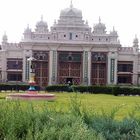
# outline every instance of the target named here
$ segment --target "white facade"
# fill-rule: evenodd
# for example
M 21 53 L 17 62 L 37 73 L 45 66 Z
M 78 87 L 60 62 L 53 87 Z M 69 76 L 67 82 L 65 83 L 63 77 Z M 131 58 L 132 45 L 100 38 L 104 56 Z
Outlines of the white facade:
M 39 85 L 65 84 L 69 80 L 75 84 L 93 85 L 94 84 L 132 84 L 136 85 L 140 84 L 139 71 L 140 73 L 140 55 L 139 51 L 138 40 L 136 36 L 131 47 L 122 47 L 118 39 L 118 35 L 114 28 L 110 33 L 106 33 L 106 28 L 99 17 L 99 22 L 93 28 L 89 27 L 88 22 L 82 19 L 82 14 L 81 10 L 75 9 L 71 3 L 69 8 L 62 10 L 60 14 L 60 17 L 49 30 L 46 22 L 42 19 L 38 22 L 37 22 L 35 30 L 33 32 L 28 26 L 24 32 L 24 39 L 20 42 L 16 44 L 10 43 L 9 42 L 6 34 L 3 36 L 0 53 L 0 82 L 28 82 L 29 74 L 29 66 L 27 60 L 28 57 L 32 56 L 38 59 L 35 63 L 36 75 L 36 79 Z

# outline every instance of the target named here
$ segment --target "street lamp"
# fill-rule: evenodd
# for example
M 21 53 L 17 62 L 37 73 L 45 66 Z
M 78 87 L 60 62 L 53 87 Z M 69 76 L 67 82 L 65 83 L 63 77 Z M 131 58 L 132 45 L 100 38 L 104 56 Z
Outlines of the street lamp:
M 35 84 L 35 70 L 33 62 L 33 61 L 37 60 L 35 58 L 31 56 L 31 58 L 30 56 L 27 60 L 29 63 L 29 82 L 30 88 L 29 86 L 28 92 L 32 94 L 32 93 L 36 93 Z

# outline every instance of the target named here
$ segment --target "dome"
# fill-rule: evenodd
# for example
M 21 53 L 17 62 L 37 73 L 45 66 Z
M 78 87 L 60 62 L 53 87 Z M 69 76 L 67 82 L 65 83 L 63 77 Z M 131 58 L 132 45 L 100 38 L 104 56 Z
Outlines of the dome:
M 61 11 L 60 16 L 61 17 L 77 17 L 82 18 L 82 11 L 78 9 L 73 7 L 72 2 L 70 6 L 70 7 L 65 9 Z
M 36 27 L 48 27 L 47 22 L 45 22 L 43 21 L 43 17 L 41 15 L 41 21 L 37 22 Z
M 94 28 L 102 29 L 106 29 L 105 25 L 103 23 L 99 23 L 95 25 Z
M 105 34 L 106 33 L 105 29 L 106 31 L 106 27 L 105 24 L 101 23 L 101 20 L 99 16 L 99 23 L 94 26 L 94 33 L 99 34 Z
M 94 29 L 100 29 L 105 30 L 106 29 L 105 24 L 101 23 L 101 20 L 99 16 L 99 23 L 94 26 Z
M 35 31 L 38 33 L 44 33 L 48 32 L 48 27 L 47 22 L 44 22 L 43 20 L 43 16 L 41 16 L 41 20 L 38 22 L 37 22 Z

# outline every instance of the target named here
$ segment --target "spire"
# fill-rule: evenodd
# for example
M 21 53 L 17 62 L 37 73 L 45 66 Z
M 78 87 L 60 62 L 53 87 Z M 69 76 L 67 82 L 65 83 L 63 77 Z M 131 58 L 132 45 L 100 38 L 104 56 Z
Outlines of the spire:
M 57 21 L 56 23 L 56 18 L 54 21 L 54 25 L 56 25 Z
M 101 19 L 99 15 L 99 23 L 101 23 Z
M 41 15 L 41 21 L 43 21 L 43 15 Z
M 138 46 L 139 41 L 138 40 L 137 36 L 136 34 L 133 42 L 134 47 L 135 46 Z
M 27 27 L 24 31 L 24 33 L 31 33 L 31 30 L 28 23 L 27 26 Z
M 29 24 L 27 24 L 27 29 L 29 29 Z
M 5 31 L 2 39 L 3 41 L 3 43 L 7 43 L 8 39 L 7 34 L 6 36 L 6 31 Z
M 88 20 L 86 20 L 85 24 L 89 25 L 88 24 Z
M 73 8 L 73 1 L 71 0 L 70 7 L 71 8 Z
M 115 27 L 113 25 L 113 33 L 115 31 Z

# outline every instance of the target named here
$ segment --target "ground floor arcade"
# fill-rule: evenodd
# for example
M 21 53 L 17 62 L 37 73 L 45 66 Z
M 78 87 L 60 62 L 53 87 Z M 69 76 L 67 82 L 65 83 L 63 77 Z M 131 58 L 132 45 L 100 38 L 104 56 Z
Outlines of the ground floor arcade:
M 65 84 L 70 83 L 76 85 L 96 85 L 119 84 L 133 84 L 133 61 L 118 61 L 116 57 L 112 57 L 108 52 L 100 52 L 78 51 L 38 51 L 34 50 L 36 51 L 32 51 L 32 56 L 36 59 L 33 61 L 33 65 L 35 74 L 35 80 L 37 84 L 38 85 L 42 87 L 44 86 L 56 84 Z M 7 82 L 28 82 L 29 78 L 29 71 L 30 71 L 28 59 L 30 57 L 26 57 L 24 58 L 7 58 L 5 71 L 1 71 L 1 79 L 4 79 L 6 83 Z

